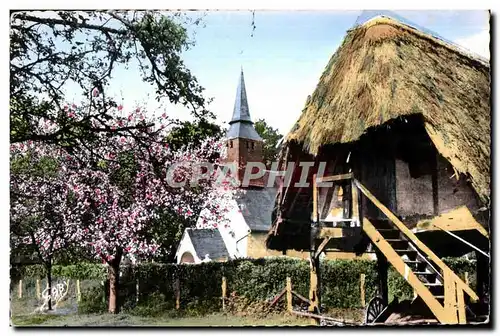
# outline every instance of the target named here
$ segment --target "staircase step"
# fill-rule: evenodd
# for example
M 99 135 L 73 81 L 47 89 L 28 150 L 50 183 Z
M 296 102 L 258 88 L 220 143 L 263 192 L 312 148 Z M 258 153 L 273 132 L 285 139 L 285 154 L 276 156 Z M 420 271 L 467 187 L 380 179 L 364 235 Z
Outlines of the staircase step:
M 417 272 L 420 271 L 424 272 L 425 271 L 427 266 L 427 262 L 420 260 L 404 260 L 404 261 L 414 272 L 417 271 Z
M 417 271 L 413 273 L 416 275 L 436 275 L 435 273 L 424 271 Z
M 417 251 L 413 250 L 405 249 L 396 249 L 395 251 L 400 255 L 407 255 L 410 259 L 411 260 L 415 259 L 417 255 Z
M 427 282 L 428 283 L 435 282 L 437 278 L 437 274 L 435 273 L 430 272 L 426 271 L 413 271 L 414 274 L 418 277 L 423 277 L 427 280 L 423 283 Z
M 425 285 L 433 295 L 444 295 L 444 286 L 441 284 L 434 284 L 436 283 L 428 284 L 430 283 L 426 284 Z
M 400 250 L 408 248 L 409 244 L 409 242 L 405 240 L 399 239 L 386 239 L 386 240 L 394 249 L 398 249 Z
M 385 239 L 399 239 L 400 237 L 400 232 L 399 230 L 391 229 L 378 229 L 378 230 Z

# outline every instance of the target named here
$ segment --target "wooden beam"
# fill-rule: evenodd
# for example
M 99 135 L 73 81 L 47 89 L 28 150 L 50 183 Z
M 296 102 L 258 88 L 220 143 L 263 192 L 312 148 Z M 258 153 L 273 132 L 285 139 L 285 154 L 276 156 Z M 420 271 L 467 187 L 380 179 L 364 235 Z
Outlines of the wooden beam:
M 322 177 L 316 178 L 315 176 L 315 181 L 320 182 L 332 182 L 342 180 L 352 179 L 353 178 L 353 174 L 352 173 L 348 173 L 346 174 L 342 174 L 331 176 Z
M 37 299 L 41 300 L 41 290 L 40 279 L 37 278 L 36 281 L 36 295 Z M 80 301 L 79 286 L 79 280 L 77 280 L 77 295 L 78 301 Z
M 457 287 L 456 289 L 457 299 L 458 316 L 458 320 L 459 324 L 466 324 L 466 310 L 463 291 L 461 288 Z
M 318 238 L 342 238 L 343 236 L 343 229 L 341 228 L 326 228 L 324 227 L 319 229 Z
M 225 276 L 223 276 L 222 279 L 221 289 L 222 293 L 222 302 L 223 312 L 225 309 L 225 302 L 227 295 L 227 281 Z
M 316 178 L 316 174 L 314 174 L 313 177 L 313 208 L 312 221 L 316 223 L 318 222 L 318 195 Z
M 291 279 L 292 278 L 288 277 L 286 279 L 286 289 L 287 305 L 287 309 L 290 313 L 293 309 L 292 298 L 292 286 Z
M 359 199 L 359 195 L 358 190 L 354 184 L 353 182 L 351 185 L 351 208 L 352 210 L 351 215 L 352 219 L 357 220 L 358 222 L 358 226 L 360 226 L 360 218 Z
M 309 300 L 310 304 L 308 310 L 311 313 L 320 313 L 320 285 L 319 262 L 319 258 L 314 257 L 314 253 L 311 253 L 310 264 L 310 281 Z M 320 321 L 315 320 L 311 320 L 312 323 L 316 324 Z
M 476 230 L 489 239 L 489 235 L 487 231 L 480 223 L 476 221 L 469 209 L 465 205 L 452 210 L 430 219 L 422 220 L 417 223 L 416 227 L 420 230 L 433 230 L 440 229 L 449 231 Z
M 273 300 L 270 304 L 270 307 L 274 306 L 285 294 L 286 292 L 286 288 L 284 288 Z
M 301 300 L 309 304 L 310 302 L 310 301 L 301 295 L 296 292 L 292 290 L 293 291 L 291 291 L 293 295 L 294 295 Z
M 451 271 L 445 270 L 444 273 L 444 306 L 445 311 L 447 314 L 448 319 L 447 323 L 454 324 L 458 323 L 457 298 L 457 288 L 456 284 L 453 280 L 453 275 L 452 277 Z
M 361 305 L 364 309 L 366 305 L 365 290 L 365 274 L 361 274 L 360 277 L 360 297 Z
M 319 256 L 322 252 L 325 247 L 329 241 L 330 239 L 330 237 L 326 237 L 319 246 L 316 250 L 315 253 L 315 257 L 319 257 Z
M 76 281 L 76 290 L 77 298 L 77 302 L 80 302 L 81 300 L 81 292 L 80 281 L 78 278 Z M 39 285 L 39 281 L 37 278 L 37 294 L 38 296 Z
M 300 316 L 314 318 L 312 319 L 319 320 L 324 320 L 338 323 L 340 325 L 356 325 L 356 324 L 338 320 L 327 316 L 324 316 L 316 314 L 303 312 L 296 311 L 292 311 L 292 313 Z
M 448 270 L 452 272 L 454 278 L 457 283 L 461 284 L 465 291 L 474 301 L 478 300 L 477 294 L 468 286 L 465 283 L 461 278 L 451 271 L 451 269 L 435 254 L 424 244 L 417 238 L 418 237 L 386 207 L 377 199 L 358 181 L 354 180 L 355 183 L 359 190 L 375 205 L 383 212 L 410 241 L 421 251 L 426 254 L 427 258 L 436 263 L 443 271 Z

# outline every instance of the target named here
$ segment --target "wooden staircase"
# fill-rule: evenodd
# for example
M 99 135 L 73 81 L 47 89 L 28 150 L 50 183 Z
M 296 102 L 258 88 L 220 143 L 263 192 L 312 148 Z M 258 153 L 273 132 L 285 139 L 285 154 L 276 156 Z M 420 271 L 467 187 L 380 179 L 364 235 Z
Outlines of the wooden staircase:
M 362 224 L 363 230 L 371 240 L 393 266 L 413 288 L 418 296 L 424 301 L 439 322 L 443 324 L 466 324 L 466 309 L 464 294 L 469 295 L 472 301 L 477 301 L 478 297 L 475 292 L 423 243 L 419 240 L 413 232 L 409 229 L 386 207 L 381 203 L 358 181 L 353 178 L 353 183 L 362 194 L 383 212 L 390 222 L 390 227 L 382 227 L 378 224 L 371 223 L 367 218 L 363 218 Z

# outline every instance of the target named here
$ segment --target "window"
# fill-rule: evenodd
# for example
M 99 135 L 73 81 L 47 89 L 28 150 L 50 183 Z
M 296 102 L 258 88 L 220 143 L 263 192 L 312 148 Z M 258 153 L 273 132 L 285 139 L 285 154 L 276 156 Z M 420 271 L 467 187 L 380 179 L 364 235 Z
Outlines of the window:
M 246 148 L 249 149 L 249 142 L 246 142 Z
M 251 145 L 252 150 L 256 149 L 255 148 L 255 144 L 253 141 Z
M 230 148 L 233 148 L 233 142 L 234 141 L 230 140 Z

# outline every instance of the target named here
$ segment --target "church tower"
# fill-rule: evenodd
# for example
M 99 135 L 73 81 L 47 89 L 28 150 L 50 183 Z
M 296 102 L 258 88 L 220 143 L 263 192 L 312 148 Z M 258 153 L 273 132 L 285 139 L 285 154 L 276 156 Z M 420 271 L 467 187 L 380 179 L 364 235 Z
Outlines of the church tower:
M 226 134 L 227 144 L 227 163 L 236 163 L 238 167 L 238 178 L 241 183 L 243 181 L 246 165 L 250 162 L 263 162 L 263 140 L 256 131 L 251 120 L 246 91 L 243 72 L 243 69 L 240 75 L 232 118 L 229 123 L 230 127 Z M 253 179 L 249 181 L 249 187 L 263 187 L 264 183 L 262 178 L 258 179 Z

